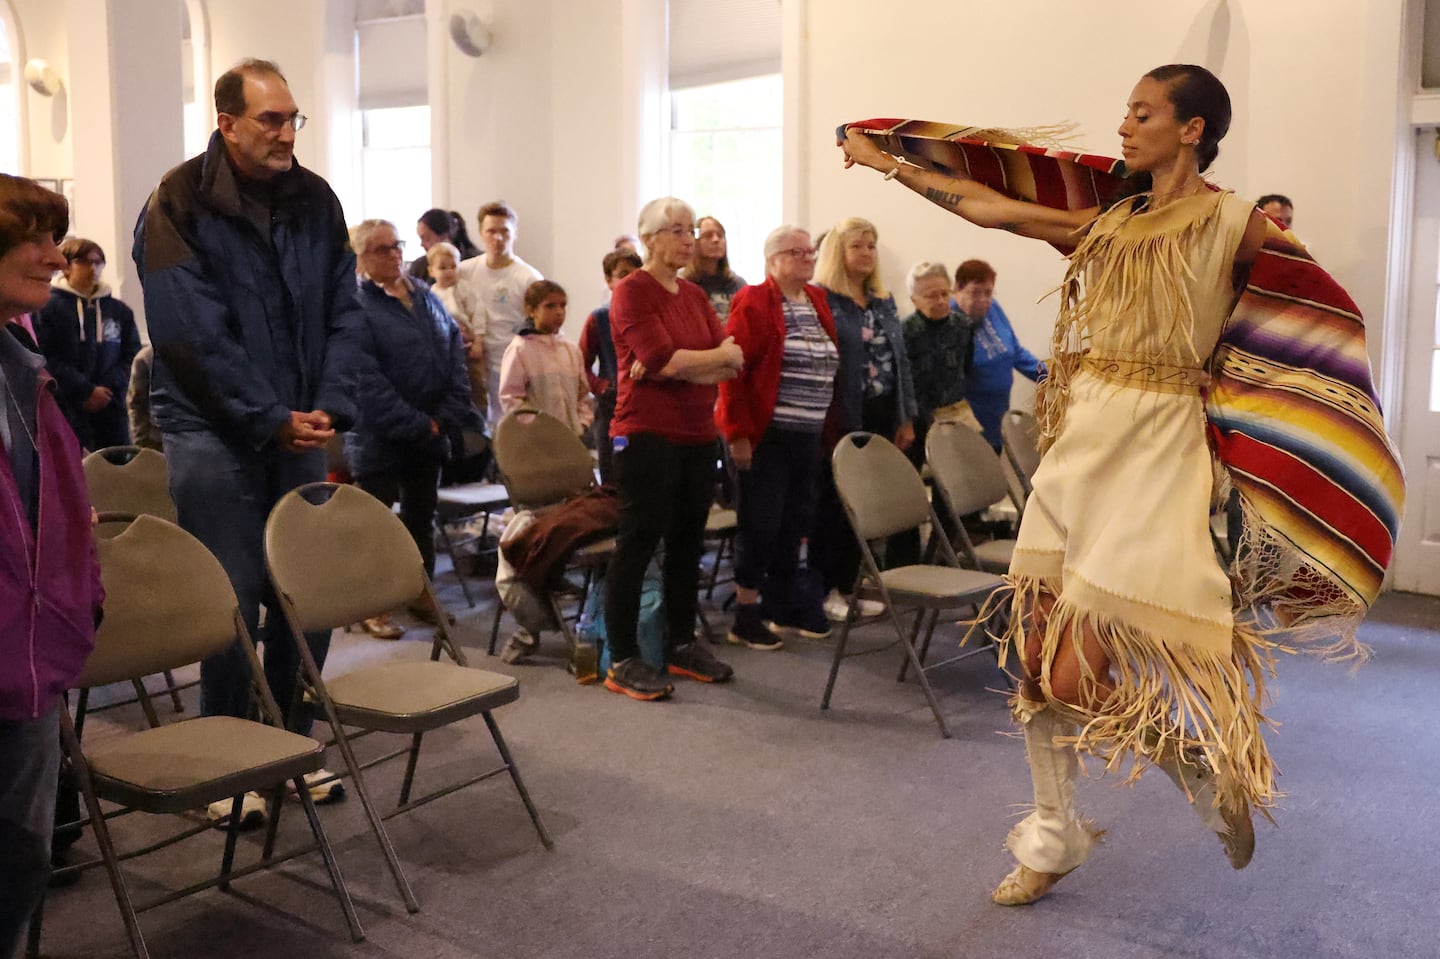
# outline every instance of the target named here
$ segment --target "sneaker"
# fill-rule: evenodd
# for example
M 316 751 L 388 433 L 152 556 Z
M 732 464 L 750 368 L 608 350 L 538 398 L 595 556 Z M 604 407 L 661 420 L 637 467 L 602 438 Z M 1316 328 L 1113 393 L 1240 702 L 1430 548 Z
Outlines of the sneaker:
M 809 611 L 801 614 L 792 622 L 787 622 L 766 620 L 763 625 L 774 634 L 787 638 L 799 638 L 815 641 L 827 640 L 831 634 L 831 626 L 825 613 L 820 608 L 813 608 Z
M 401 639 L 405 633 L 405 629 L 391 619 L 389 613 L 366 619 L 357 624 L 345 626 L 345 632 L 359 631 L 378 639 L 389 640 Z
M 501 662 L 508 664 L 513 664 L 535 653 L 538 649 L 538 639 L 526 630 L 520 629 L 510 636 L 500 654 Z
M 729 681 L 733 676 L 733 669 L 727 664 L 719 660 L 705 643 L 693 641 L 676 648 L 672 653 L 667 669 L 670 674 L 684 677 L 707 683 L 721 683 Z
M 343 782 L 331 771 L 324 768 L 304 775 L 311 801 L 317 805 L 331 804 L 343 800 L 346 794 Z M 298 798 L 292 782 L 287 784 L 288 795 L 292 798 Z
M 783 641 L 767 629 L 760 616 L 759 604 L 736 604 L 733 623 L 727 635 L 727 642 L 736 645 L 746 646 L 752 649 L 767 651 L 779 650 L 783 645 Z
M 651 701 L 665 698 L 673 691 L 673 687 L 664 676 L 636 655 L 609 667 L 604 683 L 606 689 L 643 701 Z
M 258 793 L 248 792 L 243 796 L 238 827 L 242 831 L 258 828 L 266 822 L 267 810 L 265 801 Z M 230 797 L 207 805 L 207 817 L 216 828 L 223 829 L 228 828 L 233 801 Z
M 833 622 L 844 622 L 848 615 L 851 598 L 842 593 L 837 589 L 832 589 L 823 603 L 823 610 L 826 618 Z M 877 601 L 861 599 L 856 612 L 857 621 L 882 615 L 886 611 L 883 603 Z

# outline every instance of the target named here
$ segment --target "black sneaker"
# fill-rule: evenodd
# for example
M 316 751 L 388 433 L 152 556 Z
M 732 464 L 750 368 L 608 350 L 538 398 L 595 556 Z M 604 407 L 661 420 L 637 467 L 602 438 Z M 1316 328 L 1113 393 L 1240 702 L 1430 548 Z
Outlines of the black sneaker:
M 783 645 L 782 640 L 767 629 L 761 619 L 759 604 L 736 604 L 733 624 L 727 636 L 727 642 L 732 644 L 746 646 L 752 649 L 769 651 L 780 649 Z
M 676 648 L 672 653 L 667 667 L 669 674 L 684 677 L 707 683 L 721 683 L 729 681 L 733 676 L 733 669 L 727 664 L 719 660 L 706 645 L 698 641 L 693 641 Z
M 666 697 L 673 691 L 673 687 L 662 673 L 647 664 L 638 655 L 611 666 L 608 671 L 604 683 L 605 687 L 613 692 L 619 693 L 641 701 L 652 701 Z
M 820 641 L 828 639 L 831 634 L 830 622 L 822 608 L 818 607 L 797 617 L 792 621 L 783 621 L 778 618 L 773 621 L 766 620 L 763 624 L 766 628 L 776 635 L 789 638 L 797 637 L 809 640 Z

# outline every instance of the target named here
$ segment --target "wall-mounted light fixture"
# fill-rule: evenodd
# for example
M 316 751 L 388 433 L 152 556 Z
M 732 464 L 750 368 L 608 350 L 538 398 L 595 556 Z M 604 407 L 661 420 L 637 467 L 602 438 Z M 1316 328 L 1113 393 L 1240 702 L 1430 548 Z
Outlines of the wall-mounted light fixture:
M 452 14 L 449 23 L 450 35 L 457 48 L 467 56 L 477 58 L 490 51 L 493 45 L 493 32 L 488 24 L 472 11 L 463 11 Z
M 26 63 L 24 69 L 24 77 L 29 86 L 36 92 L 44 96 L 53 96 L 63 89 L 64 84 L 60 73 L 43 59 L 33 58 Z

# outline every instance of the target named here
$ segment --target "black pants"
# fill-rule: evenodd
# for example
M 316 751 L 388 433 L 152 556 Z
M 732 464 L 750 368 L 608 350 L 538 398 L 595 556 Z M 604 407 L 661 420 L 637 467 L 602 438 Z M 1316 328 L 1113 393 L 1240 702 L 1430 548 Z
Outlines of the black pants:
M 677 444 L 654 434 L 630 434 L 625 448 L 614 453 L 613 470 L 621 505 L 616 550 L 605 575 L 605 610 L 607 637 L 616 664 L 638 654 L 636 634 L 644 572 L 659 542 L 664 540 L 663 585 L 667 655 L 678 645 L 689 642 L 693 634 L 704 530 L 714 490 L 715 443 Z
M 797 568 L 800 542 L 810 529 L 814 512 L 820 453 L 820 434 L 770 428 L 754 448 L 751 468 L 738 472 L 738 529 L 735 580 L 737 586 L 764 591 L 767 605 L 778 611 L 790 603 Z
M 437 508 L 440 464 L 432 460 L 421 460 L 393 470 L 371 474 L 358 479 L 358 486 L 388 506 L 399 500 L 401 519 L 414 540 L 421 554 L 427 576 L 433 577 L 435 561 L 434 524 Z

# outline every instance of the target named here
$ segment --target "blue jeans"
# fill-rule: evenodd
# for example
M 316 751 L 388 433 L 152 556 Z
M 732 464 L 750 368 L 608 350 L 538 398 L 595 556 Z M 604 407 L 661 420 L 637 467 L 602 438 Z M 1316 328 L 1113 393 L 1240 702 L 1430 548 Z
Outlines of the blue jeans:
M 0 720 L 0 957 L 17 956 L 32 914 L 42 896 L 49 876 L 51 839 L 60 755 L 58 709 L 53 706 L 45 715 L 31 720 Z
M 310 709 L 303 706 L 291 715 L 300 659 L 268 582 L 263 549 L 263 528 L 273 505 L 287 492 L 303 484 L 325 480 L 324 451 L 293 453 L 270 447 L 257 451 L 208 431 L 165 432 L 164 437 L 170 492 L 176 504 L 180 526 L 198 538 L 222 564 L 234 588 L 245 625 L 256 642 L 263 645 L 265 676 L 290 730 L 307 735 L 314 720 Z M 239 643 L 203 662 L 201 669 L 201 715 L 251 716 L 249 664 Z M 329 632 L 306 633 L 306 638 L 318 666 L 323 667 L 330 640 Z M 258 624 L 262 603 L 268 607 L 263 631 Z

